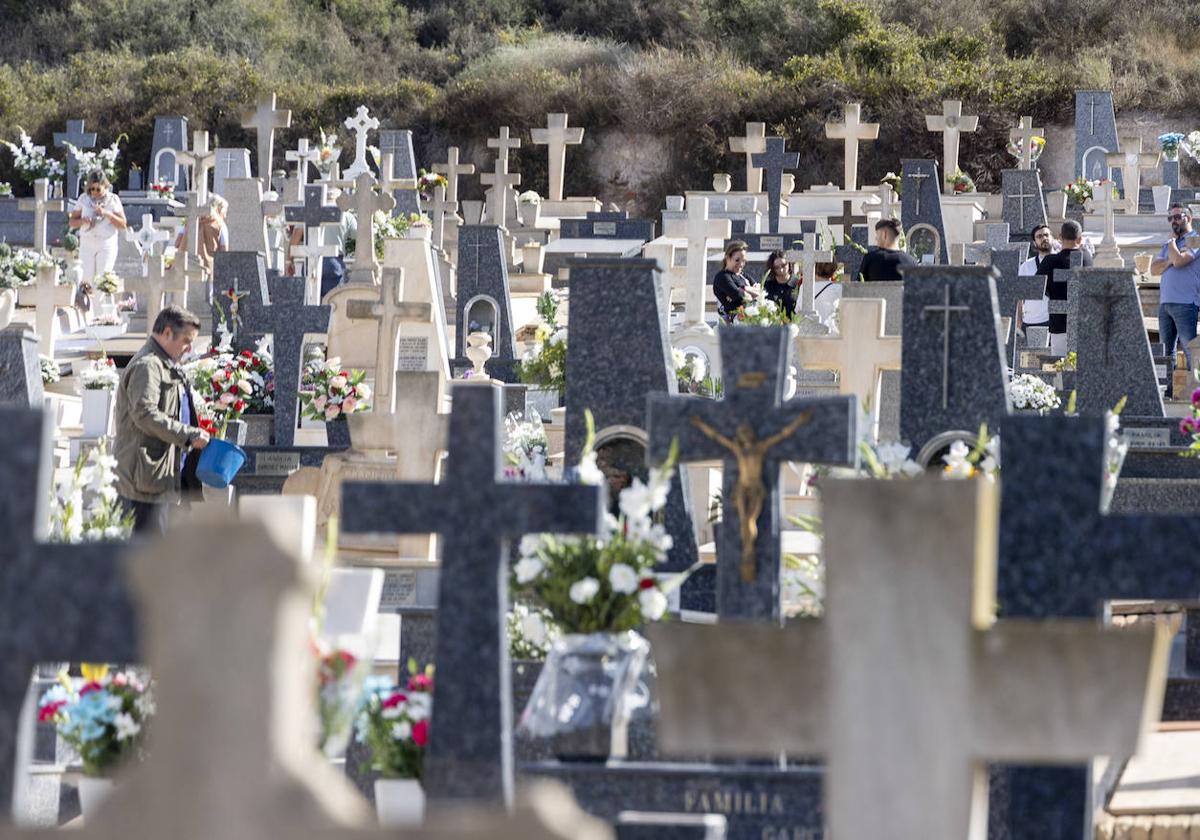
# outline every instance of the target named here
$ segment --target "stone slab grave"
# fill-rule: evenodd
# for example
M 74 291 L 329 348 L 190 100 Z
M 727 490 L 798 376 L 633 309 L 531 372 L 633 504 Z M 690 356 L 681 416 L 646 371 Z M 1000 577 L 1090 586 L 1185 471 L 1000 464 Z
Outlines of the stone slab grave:
M 329 320 L 329 306 L 304 304 L 304 287 L 302 278 L 271 276 L 269 281 L 270 303 L 242 314 L 244 329 L 251 334 L 268 334 L 272 336 L 275 387 L 273 444 L 269 446 L 247 446 L 248 461 L 234 481 L 240 492 L 279 492 L 287 476 L 304 466 L 319 466 L 326 453 L 346 449 L 349 444 L 332 440 L 324 447 L 297 447 L 295 441 L 299 408 L 298 397 L 302 365 L 302 348 L 305 337 L 327 334 Z M 334 423 L 326 431 L 333 432 L 340 426 Z
M 503 230 L 496 225 L 464 225 L 459 228 L 455 326 L 455 354 L 451 362 L 452 372 L 456 373 L 472 366 L 466 355 L 467 338 L 472 332 L 483 331 L 491 335 L 493 356 L 485 366 L 489 376 L 507 382 L 516 382 L 517 361 L 508 274 L 508 261 L 505 254 Z
M 417 177 L 417 170 L 411 130 L 381 129 L 379 133 L 379 146 L 382 157 L 391 153 L 391 171 L 386 173 L 388 180 L 415 181 Z M 415 187 L 394 188 L 392 195 L 395 200 L 393 215 L 406 215 L 420 212 L 419 194 Z
M 1068 287 L 1068 330 L 1074 334 L 1077 357 L 1076 385 L 1078 411 L 1082 414 L 1101 414 L 1115 407 L 1122 398 L 1126 399 L 1125 412 L 1132 416 L 1163 417 L 1164 408 L 1132 271 L 1121 269 L 1080 268 L 1072 271 Z
M 984 422 L 993 430 L 1011 410 L 995 284 L 998 274 L 993 267 L 916 266 L 902 270 L 905 288 L 903 302 L 903 367 L 900 438 L 913 446 L 919 462 L 925 463 L 951 444 L 948 438 L 973 440 Z
M 942 209 L 940 180 L 936 162 L 916 159 L 903 159 L 902 164 L 903 189 L 901 193 L 901 225 L 906 238 L 908 252 L 920 263 L 924 255 L 932 255 L 936 263 L 946 264 L 949 260 L 948 247 Z
M 0 425 L 7 431 L 0 443 L 0 482 L 4 499 L 0 506 L 0 523 L 7 540 L 4 561 L 0 566 L 0 723 L 0 818 L 11 814 L 19 719 L 34 666 L 42 662 L 82 661 L 95 662 L 132 662 L 138 660 L 138 635 L 123 568 L 126 544 L 114 543 L 53 544 L 44 542 L 51 471 L 47 462 L 53 446 L 53 419 L 43 411 L 0 406 Z
M 835 478 L 823 482 L 827 592 L 824 618 L 795 621 L 784 629 L 763 625 L 655 625 L 647 629 L 658 663 L 663 746 L 677 754 L 715 753 L 747 757 L 775 756 L 780 752 L 825 758 L 825 827 L 831 837 L 886 837 L 898 840 L 985 836 L 986 808 L 981 800 L 986 761 L 998 759 L 1053 763 L 1085 759 L 1095 754 L 1132 755 L 1152 722 L 1163 685 L 1167 639 L 1166 629 L 1141 627 L 1136 633 L 1100 628 L 1088 620 L 1036 622 L 994 618 L 997 506 L 996 486 L 984 481 L 952 482 L 931 476 L 904 483 Z M 713 661 L 733 671 L 713 681 Z M 864 514 L 877 527 L 863 528 Z
M 41 409 L 44 398 L 38 351 L 38 337 L 26 324 L 14 323 L 0 330 L 0 405 L 12 407 L 18 406 L 30 409 Z
M 716 460 L 723 461 L 723 515 L 717 539 L 716 606 L 719 618 L 781 621 L 779 467 L 785 461 L 857 466 L 857 399 L 851 396 L 782 401 L 788 358 L 789 331 L 783 327 L 720 327 L 719 332 L 726 394 L 722 400 L 654 393 L 648 397 L 649 451 L 650 462 L 663 460 L 677 438 L 680 462 Z
M 511 749 L 511 680 L 505 624 L 507 605 L 507 573 L 511 541 L 529 533 L 596 533 L 602 523 L 602 492 L 597 486 L 498 482 L 502 460 L 501 391 L 494 384 L 455 384 L 446 470 L 442 484 L 346 482 L 342 491 L 345 530 L 402 533 L 441 533 L 443 546 L 436 649 L 438 676 L 434 692 L 432 729 L 438 729 L 440 720 L 454 723 L 440 728 L 441 737 L 431 739 L 425 762 L 425 790 L 434 807 L 473 802 L 501 805 L 511 802 L 514 782 Z M 466 516 L 472 527 L 461 527 Z
M 647 480 L 647 468 L 658 463 L 647 458 L 648 436 L 647 398 L 653 394 L 676 394 L 677 386 L 667 334 L 665 308 L 653 261 L 645 259 L 591 259 L 572 261 L 572 285 L 566 367 L 576 373 L 567 377 L 564 464 L 569 467 L 578 465 L 586 438 L 585 410 L 592 412 L 596 433 L 595 447 L 601 469 Z M 674 542 L 662 571 L 681 571 L 692 567 L 699 558 L 686 467 L 677 470 L 664 513 L 665 525 Z M 699 608 L 707 602 L 702 582 L 687 581 L 680 595 L 689 608 Z M 616 498 L 608 500 L 609 509 L 616 512 Z
M 900 371 L 902 358 L 902 338 L 885 333 L 887 300 L 871 298 L 862 299 L 844 298 L 840 304 L 837 336 L 798 336 L 795 341 L 797 366 L 801 368 L 836 371 L 839 375 L 839 393 L 855 395 L 859 403 L 870 411 L 872 424 L 877 428 L 879 421 L 883 375 L 885 371 Z
M 176 159 L 177 152 L 188 150 L 188 119 L 184 116 L 159 116 L 155 117 L 150 163 L 148 170 L 148 185 L 163 179 L 175 185 L 177 192 L 186 191 L 189 182 L 187 168 Z
M 1002 171 L 1003 219 L 1010 227 L 1012 241 L 1030 241 L 1032 228 L 1036 225 L 1046 224 L 1047 218 L 1040 174 L 1036 169 L 1025 170 L 1016 169 Z
M 1003 426 L 1003 495 L 999 537 L 998 600 L 1000 615 L 1017 618 L 1092 617 L 1107 615 L 1106 601 L 1116 599 L 1196 600 L 1200 593 L 1200 567 L 1191 548 L 1200 537 L 1200 522 L 1188 515 L 1115 515 L 1106 513 L 1103 506 L 1107 454 L 1105 420 L 1101 417 L 1016 417 L 1009 418 Z M 1015 769 L 1003 774 L 1010 806 L 995 815 L 995 822 L 1014 835 L 1077 839 L 1084 834 L 1088 786 L 1084 767 Z
M 100 838 L 172 836 L 184 840 L 218 837 L 260 840 L 282 836 L 330 840 L 396 836 L 377 827 L 365 803 L 305 739 L 287 736 L 306 731 L 316 716 L 311 692 L 304 689 L 309 679 L 308 624 L 312 592 L 295 556 L 276 543 L 255 523 L 196 518 L 175 530 L 185 547 L 168 549 L 165 541 L 141 546 L 131 564 L 160 705 L 149 758 L 129 770 L 83 836 Z M 542 791 L 522 800 L 512 816 L 502 812 L 431 815 L 424 828 L 404 832 L 414 838 L 484 837 L 523 838 L 609 837 L 602 826 L 582 816 L 561 792 Z M 231 617 L 223 607 L 232 597 L 248 606 Z M 213 562 L 196 562 L 213 551 L 219 528 L 221 549 Z M 16 838 L 29 835 L 0 830 L 0 836 Z
M 595 240 L 605 240 L 604 254 L 612 253 L 615 257 L 639 249 L 646 243 L 655 238 L 655 225 L 653 219 L 629 219 L 627 213 L 589 212 L 584 219 L 565 218 L 560 221 L 559 237 L 545 248 L 543 271 L 553 277 L 555 287 L 562 287 L 567 284 L 561 272 L 574 257 L 592 254 L 601 249 Z
M 998 313 L 1002 321 L 1007 318 L 1012 326 L 1007 331 L 1005 354 L 1006 362 L 1016 367 L 1016 344 L 1018 331 L 1015 326 L 1017 305 L 1019 301 L 1043 297 L 1047 280 L 1041 275 L 1023 276 L 1019 274 L 1020 267 L 1028 257 L 1028 243 L 1018 243 L 997 248 L 987 246 L 975 249 L 975 256 L 979 264 L 993 266 L 999 271 L 996 282 Z M 1008 224 L 996 225 L 1003 230 L 1003 237 L 1007 239 Z
M 1075 142 L 1074 177 L 1084 177 L 1090 180 L 1101 180 L 1110 178 L 1110 170 L 1105 158 L 1108 153 L 1118 151 L 1119 146 L 1112 92 L 1105 90 L 1076 90 L 1075 95 Z M 1120 173 L 1113 173 L 1113 178 L 1119 181 Z

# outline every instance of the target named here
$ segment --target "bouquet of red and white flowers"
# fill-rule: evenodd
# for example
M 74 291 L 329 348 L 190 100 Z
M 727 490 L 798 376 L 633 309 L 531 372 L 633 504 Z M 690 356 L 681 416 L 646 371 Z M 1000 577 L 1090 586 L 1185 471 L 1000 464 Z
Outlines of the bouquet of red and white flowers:
M 370 409 L 371 390 L 365 383 L 365 371 L 360 370 L 348 371 L 341 368 L 340 358 L 335 357 L 324 362 L 317 361 L 309 364 L 304 371 L 300 396 L 303 416 L 316 420 L 333 421 L 351 413 Z
M 410 660 L 408 667 L 410 676 L 405 687 L 386 685 L 373 685 L 369 687 L 364 708 L 358 720 L 357 740 L 367 745 L 370 752 L 370 768 L 388 778 L 402 778 L 421 779 L 425 750 L 428 744 L 434 682 L 433 666 L 427 666 L 424 671 L 418 672 L 415 661 Z

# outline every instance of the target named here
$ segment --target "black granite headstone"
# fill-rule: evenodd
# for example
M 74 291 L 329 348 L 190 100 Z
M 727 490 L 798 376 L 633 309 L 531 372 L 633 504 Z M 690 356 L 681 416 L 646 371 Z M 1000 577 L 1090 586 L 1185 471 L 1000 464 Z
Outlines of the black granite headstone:
M 214 254 L 212 312 L 213 325 L 224 323 L 233 336 L 233 349 L 235 353 L 254 348 L 262 334 L 249 331 L 245 325 L 245 319 L 252 312 L 256 312 L 270 302 L 266 268 L 264 256 L 257 252 L 221 251 Z M 278 284 L 278 272 L 271 271 Z
M 381 129 L 379 133 L 379 146 L 381 155 L 392 154 L 392 173 L 385 173 L 390 179 L 417 179 L 417 171 L 411 130 Z M 397 216 L 421 212 L 418 190 L 414 189 L 397 189 L 392 192 L 397 204 L 391 213 Z
M 466 355 L 467 337 L 471 332 L 482 331 L 491 334 L 493 356 L 484 368 L 490 376 L 505 382 L 517 382 L 517 365 L 508 273 L 508 262 L 505 255 L 503 231 L 496 225 L 465 225 L 459 228 L 456 312 L 456 357 L 451 361 L 454 370 L 462 370 L 472 365 Z
M 43 402 L 43 385 L 40 370 L 37 335 L 25 324 L 13 324 L 0 331 L 0 405 L 17 406 L 33 409 L 41 409 Z
M 941 203 L 941 185 L 937 163 L 929 160 L 913 159 L 903 159 L 902 164 L 901 219 L 902 229 L 906 237 L 908 251 L 919 259 L 926 254 L 933 253 L 935 263 L 947 264 L 949 260 L 947 243 Z M 927 251 L 917 246 L 924 241 L 929 246 Z

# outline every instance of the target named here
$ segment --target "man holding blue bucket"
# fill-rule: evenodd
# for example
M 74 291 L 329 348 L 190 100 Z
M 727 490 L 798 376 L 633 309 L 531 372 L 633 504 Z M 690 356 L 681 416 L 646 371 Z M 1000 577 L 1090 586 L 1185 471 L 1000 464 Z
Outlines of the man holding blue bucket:
M 199 491 L 200 483 L 195 479 L 196 460 L 209 441 L 209 434 L 201 429 L 186 374 L 179 363 L 191 350 L 201 325 L 198 317 L 182 307 L 173 305 L 162 308 L 152 327 L 152 334 L 124 370 L 116 394 L 114 456 L 116 460 L 117 490 L 127 508 L 135 515 L 134 533 L 162 533 L 166 530 L 169 505 L 178 503 L 184 493 Z

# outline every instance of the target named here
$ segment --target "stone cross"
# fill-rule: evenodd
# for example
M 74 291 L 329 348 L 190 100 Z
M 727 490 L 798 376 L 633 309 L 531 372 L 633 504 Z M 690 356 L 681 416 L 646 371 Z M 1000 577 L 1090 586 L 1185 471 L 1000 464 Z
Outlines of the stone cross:
M 323 257 L 336 255 L 336 246 L 324 244 L 324 232 L 321 226 L 327 223 L 341 223 L 342 212 L 338 207 L 327 204 L 328 183 L 321 182 L 304 186 L 304 200 L 302 205 L 288 205 L 283 208 L 286 222 L 303 224 L 305 231 L 305 245 L 292 247 L 292 254 L 304 258 L 306 262 L 306 280 L 310 301 L 319 296 Z
M 806 370 L 833 370 L 839 373 L 839 393 L 856 395 L 860 404 L 870 409 L 874 424 L 878 423 L 880 407 L 880 385 L 884 370 L 901 370 L 902 354 L 902 338 L 885 334 L 886 301 L 878 298 L 843 298 L 839 305 L 839 336 L 800 336 L 796 339 L 797 365 Z
M 843 209 L 841 217 L 832 217 L 839 221 L 842 227 L 843 239 L 849 242 L 854 225 L 865 224 L 869 222 L 868 217 L 864 215 L 856 216 L 852 214 L 852 202 L 845 200 L 842 204 Z
M 1101 416 L 1013 416 L 1004 422 L 1002 499 L 999 535 L 998 606 L 1002 616 L 1038 620 L 1059 616 L 1096 619 L 1107 614 L 1107 602 L 1117 599 L 1188 601 L 1200 598 L 1200 568 L 1194 548 L 1200 540 L 1200 521 L 1195 516 L 1160 514 L 1110 514 L 1104 502 L 1108 460 L 1106 420 Z M 1081 837 L 1086 832 L 1089 773 L 1081 766 L 1012 774 L 1011 788 L 1013 795 L 1035 793 L 1044 806 L 1035 814 L 1015 811 L 1007 822 L 1025 827 L 1034 822 L 1040 836 Z M 1030 540 L 1028 534 L 1041 534 L 1042 538 Z
M 49 179 L 41 178 L 34 181 L 34 197 L 30 198 L 19 199 L 17 203 L 19 210 L 34 213 L 34 234 L 33 247 L 39 254 L 49 254 L 47 243 L 47 217 L 50 212 L 62 212 L 65 204 L 64 199 L 49 199 L 50 187 Z
M 818 262 L 830 263 L 834 261 L 835 256 L 832 251 L 818 250 L 817 235 L 813 233 L 805 233 L 803 237 L 803 250 L 785 250 L 785 258 L 791 262 L 799 261 L 802 265 L 802 283 L 800 289 L 800 313 L 807 316 L 815 316 L 815 300 L 816 266 Z
M 1164 684 L 1169 633 L 1161 627 L 1101 628 L 1092 620 L 1033 622 L 994 618 L 997 502 L 996 485 L 983 481 L 949 481 L 930 476 L 911 481 L 830 479 L 822 483 L 822 512 L 828 568 L 824 617 L 791 622 L 787 627 L 660 624 L 647 627 L 659 673 L 661 743 L 665 752 L 768 757 L 783 752 L 826 759 L 824 806 L 828 836 L 898 840 L 984 837 L 987 821 L 983 798 L 988 761 L 1055 764 L 1089 759 L 1096 754 L 1130 757 L 1157 717 Z M 711 662 L 721 662 L 733 671 L 712 680 Z M 937 806 L 927 798 L 932 780 L 937 780 Z
M 568 115 L 564 113 L 547 113 L 547 128 L 530 130 L 532 142 L 537 145 L 548 145 L 549 165 L 549 180 L 548 199 L 552 201 L 562 201 L 564 192 L 564 173 L 566 146 L 582 144 L 584 132 L 583 127 L 567 128 Z
M 844 179 L 843 190 L 852 191 L 857 189 L 858 150 L 860 140 L 877 140 L 879 132 L 879 124 L 861 123 L 861 103 L 847 103 L 844 107 L 844 121 L 840 123 L 828 122 L 824 125 L 826 137 L 830 139 L 842 139 L 844 143 Z
M 302 187 L 308 184 L 308 168 L 310 164 L 315 166 L 319 162 L 320 156 L 319 148 L 310 148 L 310 141 L 306 138 L 300 138 L 296 149 L 285 152 L 285 161 L 294 162 L 297 167 L 296 171 Z
M 722 326 L 719 332 L 725 395 L 722 400 L 652 393 L 648 398 L 649 459 L 665 459 L 674 440 L 678 438 L 680 462 L 723 460 L 723 525 L 718 536 L 717 609 L 720 618 L 777 622 L 781 619 L 778 475 L 783 461 L 856 465 L 857 400 L 853 396 L 822 399 L 794 399 L 783 405 L 782 397 L 788 357 L 789 331 L 784 327 L 754 328 Z
M 353 196 L 343 192 L 337 199 L 337 207 L 343 211 L 353 210 L 358 221 L 355 253 L 349 279 L 352 283 L 374 284 L 379 270 L 379 262 L 376 256 L 374 231 L 372 220 L 376 210 L 389 212 L 396 206 L 396 201 L 390 191 L 377 192 L 375 188 L 375 177 L 369 172 L 362 172 L 354 180 Z
M 97 135 L 93 132 L 85 132 L 85 120 L 67 120 L 65 132 L 55 132 L 53 136 L 54 147 L 65 148 L 68 143 L 83 151 L 93 149 L 97 142 Z M 65 173 L 66 183 L 66 190 L 65 194 L 68 199 L 76 199 L 79 195 L 79 183 L 81 175 L 78 170 L 78 162 L 74 154 L 68 153 Z
M 280 282 L 271 286 L 271 304 L 261 307 L 256 307 L 243 316 L 244 328 L 251 333 L 273 335 L 273 353 L 275 368 L 275 412 L 274 435 L 275 445 L 279 447 L 293 447 L 295 439 L 295 411 L 284 407 L 295 407 L 301 376 L 303 339 L 307 335 L 328 333 L 331 308 L 327 305 L 309 305 L 304 302 L 304 285 L 296 278 L 280 278 Z
M 1017 226 L 1019 230 L 1023 231 L 1027 230 L 1025 215 L 1025 202 L 1034 199 L 1040 199 L 1039 195 L 1035 193 L 1026 193 L 1024 184 L 1019 184 L 1018 189 L 1008 196 L 1015 201 L 1018 212 L 1018 222 Z
M 173 293 L 176 301 L 186 301 L 190 277 L 197 272 L 189 269 L 189 257 L 187 253 L 177 253 L 169 271 L 165 266 L 165 258 L 161 255 L 147 255 L 145 261 L 147 272 L 142 284 L 146 291 L 146 300 L 145 305 L 147 324 L 151 329 L 164 304 L 164 295 Z
M 272 93 L 259 100 L 254 110 L 243 111 L 241 128 L 254 130 L 257 136 L 257 175 L 263 182 L 266 189 L 271 187 L 270 181 L 273 170 L 274 133 L 276 129 L 287 128 L 291 126 L 291 110 L 276 110 L 276 94 Z
M 474 174 L 476 170 L 475 164 L 459 164 L 459 147 L 453 146 L 447 148 L 447 162 L 433 165 L 433 171 L 445 175 L 448 183 L 446 190 L 446 201 L 457 209 L 458 201 L 458 181 L 461 176 Z
M 39 341 L 39 354 L 54 358 L 54 336 L 56 321 L 58 280 L 61 273 L 57 262 L 47 262 L 38 266 L 34 288 L 35 316 L 35 326 Z
M 1090 202 L 1092 211 L 1102 213 L 1104 224 L 1104 232 L 1101 242 L 1097 248 L 1097 255 L 1100 263 L 1108 267 L 1118 267 L 1124 264 L 1115 237 L 1115 212 L 1119 201 L 1114 194 L 1114 186 L 1110 183 L 1104 183 L 1094 189 L 1094 195 Z
M 416 200 L 418 205 L 412 212 L 419 210 L 419 197 L 416 193 L 417 187 L 417 178 L 395 177 L 392 173 L 396 170 L 395 161 L 395 152 L 391 151 L 381 152 L 380 161 L 380 174 L 377 179 L 378 188 L 392 196 L 396 202 L 390 210 L 394 216 L 404 213 L 404 209 L 398 197 L 404 198 L 407 192 L 413 196 L 417 196 Z
M 765 122 L 747 122 L 745 136 L 728 138 L 730 149 L 732 153 L 746 155 L 746 192 L 753 193 L 762 192 L 762 170 L 755 165 L 752 156 L 766 151 Z
M 199 220 L 211 212 L 211 204 L 207 198 L 202 198 L 198 189 L 188 193 L 182 209 L 172 208 L 172 212 L 176 215 L 184 217 L 187 233 L 187 252 L 194 256 L 198 255 L 200 238 L 199 225 Z M 181 151 L 180 155 L 186 154 Z
M 958 100 L 944 100 L 942 115 L 925 115 L 927 130 L 933 132 L 941 132 L 943 136 L 943 171 L 944 179 L 949 179 L 958 170 L 960 135 L 964 132 L 975 132 L 978 127 L 978 116 L 962 116 L 962 102 Z M 944 192 L 950 194 L 953 190 L 948 184 L 944 184 Z
M 381 407 L 391 406 L 397 362 L 397 339 L 401 323 L 406 322 L 429 323 L 432 313 L 432 304 L 403 302 L 404 273 L 402 269 L 384 267 L 381 272 L 380 295 L 379 303 L 362 300 L 350 300 L 347 305 L 347 316 L 351 319 L 371 319 L 379 321 L 376 348 L 374 405 Z
M 192 146 L 190 150 L 176 152 L 177 163 L 189 167 L 191 172 L 191 183 L 192 191 L 198 198 L 199 203 L 203 204 L 207 202 L 208 196 L 208 172 L 214 167 L 216 159 L 216 152 L 209 149 L 209 135 L 208 131 L 194 130 L 193 135 Z
M 427 205 L 431 223 L 431 239 L 433 246 L 440 249 L 444 248 L 445 232 L 445 222 L 447 216 L 456 216 L 457 202 L 452 202 L 446 199 L 446 188 L 442 186 L 435 187 Z
M 367 161 L 366 149 L 369 131 L 378 129 L 380 124 L 378 119 L 368 115 L 368 108 L 364 105 L 359 105 L 354 117 L 348 117 L 344 122 L 345 127 L 353 132 L 355 136 L 355 159 L 351 166 L 343 172 L 343 179 L 356 179 L 361 173 L 370 173 L 370 167 Z
M 949 405 L 950 362 L 950 315 L 970 312 L 970 307 L 965 305 L 958 305 L 952 306 L 950 302 L 951 290 L 947 284 L 944 288 L 944 301 L 938 305 L 927 305 L 923 307 L 922 311 L 925 316 L 932 314 L 936 316 L 940 314 L 943 318 L 942 335 L 943 343 L 942 360 L 942 409 L 947 409 Z
M 890 183 L 884 183 L 879 186 L 878 197 L 863 202 L 860 210 L 864 213 L 876 209 L 880 212 L 880 219 L 894 219 L 899 221 L 901 213 L 901 203 Z
M 795 169 L 799 164 L 799 154 L 785 152 L 785 139 L 778 137 L 766 138 L 766 148 L 764 152 L 750 155 L 751 162 L 765 174 L 768 203 L 769 233 L 778 233 L 780 210 L 782 177 L 785 169 Z
M 161 243 L 164 248 L 173 238 L 173 233 L 166 229 L 161 230 L 156 227 L 153 214 L 146 213 L 142 215 L 142 223 L 140 228 L 136 229 L 128 227 L 125 233 L 127 240 L 135 243 L 139 252 L 144 259 L 155 255 L 156 250 L 162 252 L 156 247 Z M 146 270 L 143 265 L 143 276 Z
M 1020 142 L 1020 159 L 1018 169 L 1029 170 L 1034 168 L 1032 142 L 1034 137 L 1045 136 L 1044 128 L 1035 128 L 1032 124 L 1032 116 L 1022 116 L 1016 129 L 1010 130 L 1010 140 Z
M 521 140 L 509 137 L 509 126 L 502 126 L 497 138 L 487 139 L 488 147 L 497 149 L 497 154 L 494 171 L 480 176 L 481 184 L 492 187 L 487 208 L 488 216 L 492 224 L 505 227 L 508 209 L 508 188 L 520 185 L 521 177 L 519 173 L 508 173 L 509 151 L 521 147 Z
M 44 544 L 51 473 L 47 462 L 52 448 L 52 419 L 41 411 L 0 407 L 0 425 L 6 432 L 0 440 L 0 482 L 5 498 L 0 507 L 0 525 L 5 536 L 4 562 L 0 564 L 0 816 L 11 811 L 17 724 L 35 664 L 46 662 L 134 662 L 139 658 L 134 613 L 127 594 L 122 557 L 127 545 L 119 542 L 91 542 L 79 544 Z
M 1120 138 L 1120 151 L 1105 154 L 1106 164 L 1111 168 L 1116 168 L 1121 170 L 1125 213 L 1131 215 L 1138 213 L 1142 170 L 1156 167 L 1161 156 L 1160 152 L 1142 152 L 1143 140 L 1139 136 L 1124 136 Z
M 442 482 L 436 485 L 383 482 L 345 482 L 341 501 L 346 532 L 440 533 L 443 545 L 435 660 L 439 671 L 433 701 L 432 735 L 425 760 L 424 787 L 433 804 L 446 806 L 474 801 L 504 804 L 511 800 L 513 785 L 510 670 L 505 624 L 510 546 L 514 540 L 531 533 L 596 533 L 603 519 L 603 493 L 593 486 L 499 481 L 502 457 L 501 391 L 492 384 L 458 384 L 453 389 L 448 456 Z
M 687 281 L 685 305 L 685 324 L 687 328 L 711 332 L 705 321 L 705 301 L 708 284 L 707 267 L 708 243 L 710 238 L 718 238 L 723 242 L 731 236 L 731 222 L 727 220 L 709 219 L 708 198 L 690 192 L 687 196 Z

